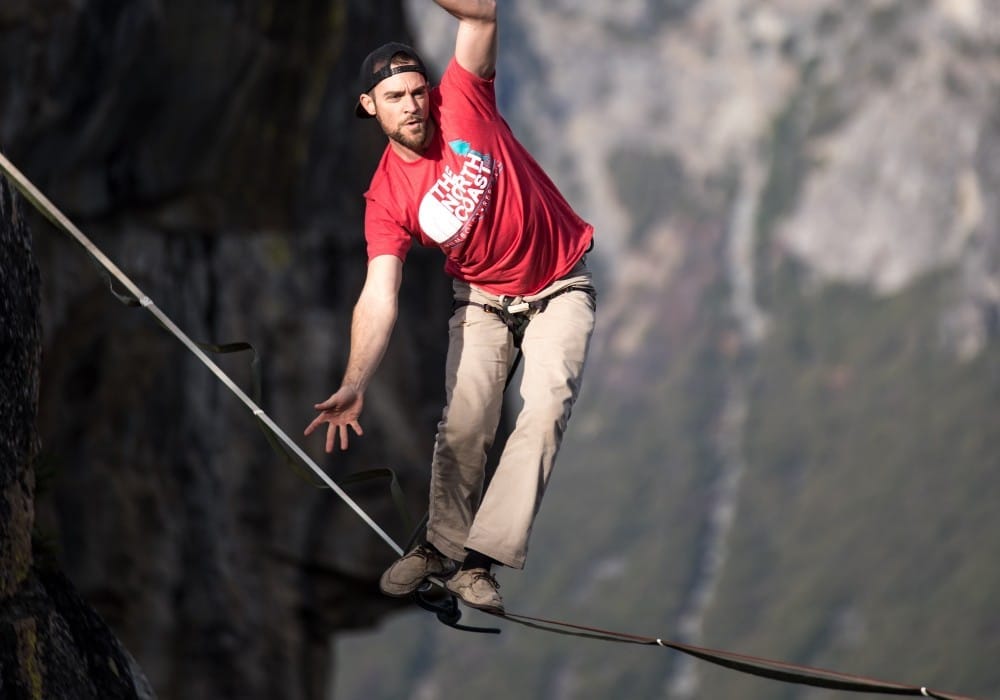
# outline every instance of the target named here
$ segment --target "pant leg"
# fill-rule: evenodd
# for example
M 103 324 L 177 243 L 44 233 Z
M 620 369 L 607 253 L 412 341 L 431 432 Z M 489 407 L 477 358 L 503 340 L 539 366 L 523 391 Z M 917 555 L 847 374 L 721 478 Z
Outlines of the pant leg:
M 514 349 L 507 327 L 496 315 L 483 310 L 481 306 L 467 305 L 457 307 L 449 322 L 449 346 L 446 364 L 446 403 L 438 429 L 432 461 L 427 538 L 439 551 L 456 560 L 464 560 L 466 540 L 482 495 L 487 453 L 493 442 L 501 415 L 504 389 Z M 464 283 L 454 282 L 456 300 L 490 301 Z
M 522 344 L 524 355 L 521 391 L 523 406 L 473 523 L 466 546 L 481 552 L 510 567 L 523 568 L 532 524 L 537 513 L 565 430 L 581 386 L 583 370 L 595 321 L 595 301 L 593 295 L 580 288 L 552 297 L 544 311 L 535 315 L 528 325 Z

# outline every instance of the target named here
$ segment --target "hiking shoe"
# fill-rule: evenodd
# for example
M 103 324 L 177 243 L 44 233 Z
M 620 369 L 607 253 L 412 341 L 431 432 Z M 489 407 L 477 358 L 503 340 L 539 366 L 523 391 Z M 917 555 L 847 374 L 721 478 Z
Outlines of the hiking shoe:
M 499 584 L 490 572 L 483 568 L 475 568 L 471 569 L 461 569 L 445 583 L 447 589 L 471 607 L 490 612 L 504 614 L 503 603 L 498 591 Z
M 414 592 L 428 576 L 445 575 L 451 574 L 456 564 L 428 545 L 421 544 L 402 557 L 396 560 L 383 574 L 379 582 L 380 589 L 384 594 L 394 597 L 404 597 Z

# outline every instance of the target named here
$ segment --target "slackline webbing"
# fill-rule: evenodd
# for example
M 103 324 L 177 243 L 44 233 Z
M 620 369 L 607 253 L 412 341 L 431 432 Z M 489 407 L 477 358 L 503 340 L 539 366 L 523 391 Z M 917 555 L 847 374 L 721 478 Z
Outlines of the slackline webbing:
M 887 695 L 935 698 L 939 700 L 976 700 L 970 697 L 932 690 L 924 686 L 905 685 L 857 675 L 849 674 L 726 651 L 679 643 L 664 639 L 618 632 L 559 621 L 523 615 L 509 612 L 493 616 L 546 632 L 612 642 L 668 648 L 716 665 L 740 672 L 776 681 L 849 692 L 860 692 Z
M 311 470 L 383 540 L 400 556 L 404 553 L 400 546 L 289 437 L 223 370 L 206 355 L 204 351 L 229 352 L 253 349 L 245 344 L 214 346 L 195 343 L 128 277 L 59 210 L 0 151 L 0 169 L 15 187 L 36 209 L 60 230 L 72 237 L 111 277 L 111 291 L 122 301 L 143 307 L 210 370 L 252 413 L 255 418 L 279 441 L 283 450 L 287 450 Z M 970 697 L 934 691 L 922 686 L 911 686 L 724 651 L 678 643 L 668 640 L 612 631 L 570 623 L 507 612 L 493 616 L 542 631 L 603 641 L 669 648 L 705 661 L 740 672 L 779 681 L 843 691 L 932 698 L 940 700 L 975 700 Z M 457 624 L 460 614 L 452 597 L 444 606 L 418 600 L 421 607 L 436 612 L 443 623 L 460 630 L 491 633 L 499 630 L 472 628 Z M 113 281 L 117 281 L 127 289 L 132 298 L 115 292 Z M 394 497 L 398 496 L 398 485 L 393 477 Z M 434 585 L 443 588 L 442 582 L 434 580 Z

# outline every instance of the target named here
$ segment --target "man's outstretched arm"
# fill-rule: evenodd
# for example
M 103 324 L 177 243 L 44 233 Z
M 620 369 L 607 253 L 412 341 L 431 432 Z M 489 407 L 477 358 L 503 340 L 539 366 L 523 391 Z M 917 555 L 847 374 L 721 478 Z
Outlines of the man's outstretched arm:
M 437 4 L 459 20 L 459 26 L 456 40 L 455 57 L 458 63 L 467 70 L 483 78 L 492 78 L 495 72 L 497 56 L 497 13 L 495 0 L 434 0 Z
M 323 423 L 328 423 L 326 443 L 326 451 L 331 452 L 339 440 L 341 450 L 348 447 L 348 426 L 358 435 L 363 434 L 359 421 L 366 389 L 385 352 L 397 317 L 398 293 L 402 277 L 402 260 L 390 254 L 374 257 L 369 263 L 365 283 L 353 312 L 351 332 L 351 347 L 347 367 L 340 388 L 324 402 L 314 405 L 319 414 L 305 430 L 307 436 Z

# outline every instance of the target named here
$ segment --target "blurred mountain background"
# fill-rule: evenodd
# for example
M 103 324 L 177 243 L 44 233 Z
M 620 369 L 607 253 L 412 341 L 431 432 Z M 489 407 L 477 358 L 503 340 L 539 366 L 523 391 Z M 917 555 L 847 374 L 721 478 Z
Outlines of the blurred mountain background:
M 1000 275 L 1000 3 L 979 1 L 749 2 L 736 0 L 501 2 L 502 34 L 498 87 L 503 112 L 585 217 L 596 224 L 600 289 L 599 326 L 586 383 L 539 520 L 526 572 L 498 574 L 510 610 L 989 697 L 1000 697 L 1000 602 Z M 339 639 L 340 698 L 519 697 L 570 700 L 608 698 L 831 699 L 839 695 L 757 680 L 671 654 L 505 628 L 501 638 L 463 636 L 414 613 L 373 634 Z M 454 23 L 413 0 L 407 4 L 419 46 L 441 66 L 449 56 Z
M 514 129 L 597 232 L 599 323 L 585 385 L 535 531 L 526 571 L 498 573 L 509 609 L 988 698 L 1000 690 L 1000 223 L 1000 3 L 995 0 L 595 0 L 501 1 L 500 103 Z M 41 347 L 35 540 L 117 633 L 160 698 L 417 698 L 481 697 L 825 700 L 839 695 L 750 678 L 665 651 L 557 637 L 507 625 L 500 637 L 461 634 L 378 594 L 375 580 L 393 554 L 328 491 L 315 490 L 274 456 L 249 414 L 144 313 L 120 306 L 83 252 L 37 217 L 29 218 L 41 281 Z M 196 340 L 253 342 L 261 358 L 264 409 L 294 436 L 340 379 L 351 309 L 363 277 L 362 193 L 384 142 L 376 129 L 351 117 L 356 67 L 370 48 L 389 39 L 412 40 L 441 71 L 454 43 L 454 21 L 428 0 L 259 0 L 26 2 L 0 3 L 0 147 Z M 400 325 L 367 406 L 366 435 L 345 455 L 323 457 L 319 440 L 303 442 L 335 479 L 369 467 L 396 467 L 414 512 L 423 512 L 432 433 L 439 412 L 448 291 L 439 256 L 428 250 L 408 260 Z M 349 489 L 399 540 L 407 536 L 381 484 Z M 218 362 L 248 387 L 248 358 L 226 355 Z

